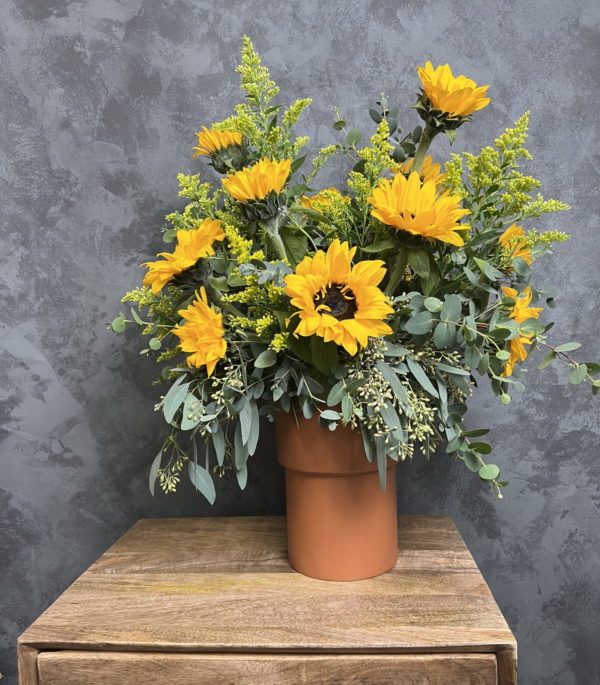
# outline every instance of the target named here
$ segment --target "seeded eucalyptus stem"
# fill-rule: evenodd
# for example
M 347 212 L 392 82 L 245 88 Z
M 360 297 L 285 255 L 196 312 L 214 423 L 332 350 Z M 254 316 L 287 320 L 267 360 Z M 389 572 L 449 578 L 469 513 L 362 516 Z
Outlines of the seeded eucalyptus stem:
M 420 172 L 424 159 L 432 141 L 439 131 L 429 126 L 426 126 L 421 136 L 419 144 L 415 154 L 412 171 Z

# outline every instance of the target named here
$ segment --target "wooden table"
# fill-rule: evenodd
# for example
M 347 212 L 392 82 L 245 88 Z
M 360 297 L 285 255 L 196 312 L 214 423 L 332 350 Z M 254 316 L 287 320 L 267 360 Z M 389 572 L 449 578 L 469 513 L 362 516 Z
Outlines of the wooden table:
M 19 639 L 18 654 L 21 685 L 225 684 L 282 685 L 301 683 L 382 683 L 438 685 L 516 684 L 516 642 L 451 518 L 434 516 L 402 516 L 399 520 L 400 555 L 395 569 L 379 578 L 350 583 L 318 581 L 293 572 L 286 559 L 285 518 L 276 517 L 141 520 L 77 580 Z

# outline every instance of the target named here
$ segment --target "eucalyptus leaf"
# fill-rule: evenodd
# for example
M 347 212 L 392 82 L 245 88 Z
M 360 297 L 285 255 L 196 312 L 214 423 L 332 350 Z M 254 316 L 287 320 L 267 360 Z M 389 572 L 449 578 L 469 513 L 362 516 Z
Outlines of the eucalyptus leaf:
M 336 411 L 329 409 L 320 413 L 320 418 L 326 420 L 331 421 L 335 421 L 341 419 L 341 415 Z
M 523 258 L 519 257 L 515 257 L 512 261 L 512 265 L 516 272 L 518 274 L 524 278 L 528 278 L 531 273 L 531 268 L 527 262 Z
M 353 404 L 351 399 L 349 395 L 344 395 L 341 403 L 342 413 L 342 417 L 345 422 L 349 421 L 351 419 L 353 411 Z
M 468 449 L 461 453 L 461 458 L 469 470 L 477 474 L 481 466 L 481 460 L 476 453 Z
M 119 314 L 111 323 L 111 327 L 114 333 L 120 333 L 124 331 L 126 326 L 125 320 L 123 316 Z
M 458 323 L 461 317 L 462 306 L 460 297 L 456 294 L 446 295 L 440 314 L 440 320 L 452 323 Z
M 427 311 L 422 311 L 412 316 L 404 325 L 405 330 L 409 333 L 416 335 L 422 335 L 428 333 L 433 328 L 433 320 L 431 312 Z
M 409 354 L 409 350 L 402 346 L 392 343 L 386 341 L 386 348 L 384 351 L 384 355 L 388 357 L 404 357 Z
M 193 429 L 201 420 L 201 416 L 200 411 L 202 404 L 194 394 L 188 392 L 183 403 L 182 416 L 180 424 L 180 428 L 184 431 Z
M 162 458 L 162 448 L 154 459 L 151 465 L 149 473 L 149 489 L 152 496 L 154 496 L 155 484 L 161 464 Z
M 470 376 L 470 371 L 459 367 L 455 367 L 444 363 L 440 363 L 436 366 L 439 370 L 449 374 L 465 376 Z
M 277 359 L 277 355 L 275 351 L 271 349 L 267 349 L 262 351 L 255 360 L 254 365 L 257 368 L 267 368 L 272 366 L 276 363 Z
M 466 437 L 477 437 L 485 435 L 489 433 L 491 429 L 473 429 L 475 430 L 466 431 L 462 434 Z
M 241 439 L 243 444 L 246 445 L 248 441 L 251 432 L 253 412 L 250 401 L 245 397 L 239 414 L 239 418 L 241 430 Z
M 370 107 L 368 111 L 371 118 L 374 122 L 378 124 L 382 121 L 382 117 L 380 113 L 375 109 Z
M 557 346 L 555 349 L 556 352 L 567 352 L 576 350 L 581 348 L 581 344 L 577 342 L 567 342 Z
M 409 356 L 407 359 L 407 363 L 410 371 L 415 378 L 424 389 L 431 395 L 436 398 L 439 397 L 438 393 L 423 369 L 414 358 Z
M 240 490 L 244 490 L 247 484 L 248 472 L 247 466 L 245 465 L 241 468 L 236 470 L 236 476 Z
M 363 133 L 359 129 L 355 128 L 350 130 L 347 136 L 347 144 L 349 147 L 353 147 L 357 145 L 360 141 Z
M 452 324 L 444 322 L 439 322 L 435 328 L 433 336 L 433 341 L 436 348 L 441 349 L 453 346 L 456 342 L 455 326 Z
M 587 376 L 588 370 L 586 364 L 579 364 L 574 368 L 572 369 L 569 375 L 569 383 L 574 385 L 579 384 L 583 382 Z
M 378 437 L 376 440 L 376 457 L 381 491 L 385 491 L 386 487 L 387 467 L 387 459 L 385 441 L 385 437 Z
M 188 472 L 190 480 L 198 491 L 201 492 L 211 505 L 214 504 L 216 497 L 216 492 L 213 480 L 208 470 L 197 464 L 189 460 L 188 465 Z
M 480 477 L 482 480 L 491 481 L 496 479 L 500 472 L 499 466 L 492 464 L 488 464 L 481 467 L 478 472 Z
M 503 278 L 503 274 L 489 263 L 484 260 L 475 257 L 474 260 L 477 265 L 479 269 L 489 280 L 494 281 L 500 280 Z
M 258 406 L 255 402 L 251 402 L 251 409 L 252 414 L 251 421 L 251 428 L 247 443 L 247 449 L 250 456 L 255 453 L 260 433 L 260 420 Z
M 345 392 L 345 384 L 343 380 L 341 380 L 333 386 L 330 391 L 327 398 L 327 405 L 331 407 L 338 405 L 341 402 Z
M 375 457 L 375 450 L 369 434 L 361 423 L 361 432 L 363 440 L 363 444 L 366 456 L 368 461 L 372 463 Z
M 167 423 L 171 423 L 177 411 L 184 401 L 187 395 L 190 383 L 180 383 L 184 376 L 180 376 L 176 382 L 171 387 L 163 399 L 162 404 L 164 417 Z
M 431 312 L 436 313 L 434 312 L 439 312 L 442 308 L 442 301 L 435 297 L 426 297 L 423 303 L 426 309 Z
M 219 466 L 223 466 L 224 462 L 225 454 L 225 438 L 223 429 L 222 425 L 218 422 L 217 426 L 217 430 L 212 433 L 212 440 L 216 458 Z
M 492 450 L 492 446 L 487 443 L 483 442 L 471 442 L 469 446 L 471 449 L 480 454 L 490 454 Z
M 379 360 L 375 365 L 390 386 L 395 396 L 404 404 L 408 404 L 408 397 L 407 392 L 398 378 L 394 370 L 387 364 Z
M 314 406 L 312 401 L 307 397 L 302 404 L 302 412 L 305 419 L 310 420 L 314 414 Z
M 143 325 L 143 322 L 137 311 L 134 307 L 131 307 L 130 309 L 132 317 L 137 324 L 139 325 Z

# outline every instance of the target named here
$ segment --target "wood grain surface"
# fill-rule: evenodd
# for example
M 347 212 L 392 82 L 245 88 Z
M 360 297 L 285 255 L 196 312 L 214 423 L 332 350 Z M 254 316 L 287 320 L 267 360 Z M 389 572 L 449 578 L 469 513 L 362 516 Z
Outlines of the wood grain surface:
M 24 644 L 18 644 L 17 656 L 19 679 L 19 685 L 39 685 L 37 662 L 39 651 L 31 646 Z
M 107 653 L 65 651 L 41 653 L 39 660 L 40 679 L 43 685 L 120 685 L 134 683 L 149 685 L 253 685 L 350 685 L 367 683 L 371 685 L 448 685 L 452 683 L 463 685 L 495 685 L 497 681 L 496 660 L 493 654 L 411 655 L 343 655 L 202 655 Z
M 500 653 L 499 683 L 516 683 L 516 642 L 453 522 L 448 517 L 404 516 L 399 519 L 400 555 L 393 571 L 373 579 L 349 583 L 320 581 L 293 572 L 286 560 L 285 518 L 277 517 L 141 520 L 88 570 L 20 637 L 20 644 L 39 649 L 114 650 L 124 652 L 230 653 L 395 654 L 444 653 Z

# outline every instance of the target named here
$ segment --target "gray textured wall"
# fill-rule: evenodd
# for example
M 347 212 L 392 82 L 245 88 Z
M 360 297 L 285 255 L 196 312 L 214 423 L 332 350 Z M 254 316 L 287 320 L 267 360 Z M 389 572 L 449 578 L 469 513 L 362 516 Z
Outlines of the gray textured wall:
M 164 214 L 178 204 L 176 172 L 201 168 L 190 156 L 198 126 L 222 118 L 238 97 L 236 73 L 241 33 L 250 33 L 287 97 L 313 96 L 316 101 L 302 127 L 321 144 L 331 141 L 330 107 L 338 103 L 351 121 L 366 125 L 366 106 L 381 89 L 402 101 L 404 121 L 416 122 L 408 107 L 418 86 L 414 66 L 430 57 L 491 86 L 492 104 L 464 128 L 457 147 L 474 150 L 492 139 L 526 109 L 533 109 L 531 148 L 547 194 L 568 201 L 575 209 L 543 225 L 569 230 L 575 238 L 538 266 L 541 279 L 564 290 L 557 313 L 556 339 L 581 339 L 592 358 L 598 355 L 596 297 L 599 286 L 597 95 L 600 89 L 600 7 L 595 0 L 511 0 L 298 1 L 164 0 L 1 0 L 0 173 L 2 226 L 0 402 L 0 670 L 13 682 L 15 637 L 81 572 L 136 520 L 142 516 L 282 513 L 282 481 L 269 439 L 253 464 L 250 489 L 242 495 L 232 483 L 223 486 L 214 510 L 185 486 L 179 496 L 150 498 L 146 483 L 147 469 L 159 443 L 152 365 L 138 356 L 136 339 L 111 335 L 103 325 L 117 313 L 119 296 L 140 279 L 136 264 L 160 247 L 159 231 Z M 401 467 L 399 479 L 401 511 L 453 514 L 519 640 L 522 683 L 600 683 L 600 632 L 598 408 L 582 390 L 570 388 L 552 368 L 541 376 L 531 371 L 530 392 L 504 409 L 482 392 L 469 417 L 473 426 L 492 425 L 497 457 L 512 482 L 501 504 L 466 471 L 444 457 Z

